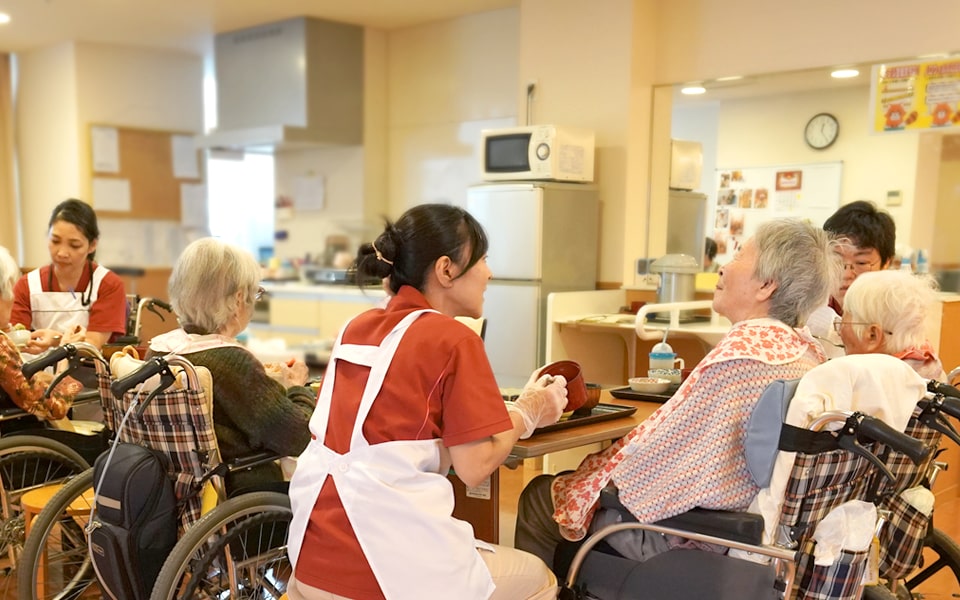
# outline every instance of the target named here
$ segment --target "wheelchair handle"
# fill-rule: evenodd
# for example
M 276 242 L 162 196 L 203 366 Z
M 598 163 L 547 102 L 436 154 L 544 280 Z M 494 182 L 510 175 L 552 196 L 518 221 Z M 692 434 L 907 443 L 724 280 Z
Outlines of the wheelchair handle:
M 52 348 L 35 358 L 24 363 L 21 367 L 21 371 L 24 377 L 29 380 L 37 373 L 69 357 L 71 353 L 71 347 L 69 345 Z
M 928 458 L 932 449 L 924 445 L 921 441 L 896 430 L 881 420 L 873 417 L 864 415 L 860 421 L 856 436 L 861 440 L 865 438 L 871 441 L 879 442 L 909 457 L 914 464 L 919 464 Z
M 36 373 L 65 359 L 69 360 L 68 369 L 61 374 L 57 381 L 67 374 L 77 369 L 81 364 L 80 359 L 84 356 L 91 357 L 106 365 L 106 362 L 98 349 L 90 343 L 77 341 L 71 344 L 51 348 L 37 357 L 21 365 L 21 371 L 26 379 L 32 378 Z
M 935 394 L 929 395 L 917 405 L 922 409 L 917 419 L 926 426 L 946 436 L 960 446 L 960 434 L 949 420 L 941 416 L 942 413 L 956 417 L 960 411 L 960 399 Z
M 960 397 L 953 397 L 943 396 L 940 408 L 941 411 L 955 418 L 960 419 Z
M 118 399 L 122 398 L 125 393 L 137 385 L 168 369 L 167 361 L 162 357 L 156 357 L 147 361 L 139 368 L 135 371 L 113 382 L 110 387 L 112 395 Z
M 948 384 L 942 383 L 936 380 L 930 380 L 927 384 L 927 390 L 932 393 L 954 398 L 960 398 L 960 389 Z
M 159 307 L 167 312 L 172 314 L 173 312 L 172 306 L 168 303 L 158 299 L 151 299 L 149 305 L 148 309 L 158 315 L 163 320 L 163 315 L 156 311 L 153 307 Z

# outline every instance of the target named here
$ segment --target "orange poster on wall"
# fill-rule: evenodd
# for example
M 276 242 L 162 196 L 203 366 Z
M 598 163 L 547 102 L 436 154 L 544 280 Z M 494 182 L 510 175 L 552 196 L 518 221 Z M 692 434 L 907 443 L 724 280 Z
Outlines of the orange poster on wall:
M 873 69 L 871 86 L 872 118 L 873 131 L 879 132 L 946 127 L 960 127 L 960 58 L 935 61 L 917 61 L 876 65 Z

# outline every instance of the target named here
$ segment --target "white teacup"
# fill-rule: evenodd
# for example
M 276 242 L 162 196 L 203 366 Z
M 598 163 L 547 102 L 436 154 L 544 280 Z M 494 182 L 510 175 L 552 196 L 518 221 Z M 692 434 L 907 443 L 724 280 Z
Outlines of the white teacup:
M 672 368 L 670 369 L 660 368 L 648 370 L 648 377 L 655 378 L 669 379 L 673 383 L 680 383 L 682 374 L 680 369 Z

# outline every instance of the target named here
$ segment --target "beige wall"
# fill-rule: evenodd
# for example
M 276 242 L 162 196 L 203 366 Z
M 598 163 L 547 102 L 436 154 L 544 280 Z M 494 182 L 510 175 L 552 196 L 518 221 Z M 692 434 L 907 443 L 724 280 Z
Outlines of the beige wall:
M 908 5 L 896 0 L 845 1 L 811 0 L 786 4 L 764 0 L 671 0 L 658 3 L 659 12 L 651 15 L 657 22 L 657 83 L 673 83 L 726 76 L 776 72 L 850 63 L 867 62 L 960 50 L 956 27 L 960 21 L 960 3 L 953 0 L 931 0 L 920 5 Z
M 18 144 L 24 254 L 21 258 L 21 267 L 35 267 L 48 261 L 45 239 L 50 210 L 60 201 L 66 198 L 79 196 L 83 192 L 80 177 L 80 130 L 78 122 L 77 88 L 75 66 L 75 48 L 73 44 L 64 44 L 19 54 Z
M 8 54 L 0 54 L 0 246 L 4 246 L 16 257 L 18 252 L 19 238 L 16 225 L 17 221 L 17 213 L 15 199 L 14 154 L 12 78 L 12 57 Z
M 731 168 L 842 161 L 843 167 L 840 194 L 841 203 L 862 199 L 873 200 L 890 212 L 897 224 L 898 241 L 911 246 L 910 234 L 915 194 L 918 136 L 911 132 L 893 135 L 870 134 L 868 126 L 869 87 L 855 87 L 832 91 L 823 91 L 774 96 L 721 103 L 719 109 L 717 168 Z M 802 130 L 811 116 L 824 111 L 834 114 L 840 123 L 840 135 L 834 145 L 822 151 L 812 150 L 803 141 Z M 886 192 L 899 189 L 904 194 L 901 206 L 885 206 Z M 705 183 L 715 188 L 715 173 L 704 173 Z
M 186 53 L 84 43 L 71 43 L 27 52 L 20 54 L 20 94 L 18 115 L 22 213 L 25 247 L 24 266 L 37 266 L 48 261 L 45 238 L 49 213 L 57 203 L 70 196 L 89 200 L 89 124 L 98 123 L 199 133 L 202 129 L 202 57 Z
M 506 9 L 389 32 L 365 30 L 364 147 L 336 147 L 289 151 L 275 154 L 277 195 L 293 193 L 297 178 L 313 173 L 326 179 L 326 204 L 322 210 L 287 216 L 278 212 L 276 227 L 288 231 L 289 238 L 276 244 L 276 254 L 283 258 L 321 253 L 327 236 L 345 234 L 357 242 L 368 241 L 382 230 L 384 216 L 394 219 L 409 207 L 426 202 L 444 202 L 465 205 L 467 187 L 480 179 L 479 160 L 476 150 L 480 129 L 516 124 L 514 99 L 519 32 L 517 9 Z
M 512 125 L 517 122 L 517 109 L 514 100 L 518 82 L 517 63 L 521 35 L 518 10 L 505 9 L 389 32 L 387 49 L 387 121 L 389 214 L 394 218 L 411 206 L 426 202 L 446 202 L 463 206 L 466 201 L 466 187 L 481 180 L 477 145 L 480 129 Z
M 624 215 L 628 204 L 642 200 L 627 195 L 627 154 L 635 108 L 642 108 L 632 103 L 634 89 L 632 0 L 606 0 L 602 2 L 587 2 L 583 0 L 522 0 L 520 11 L 520 59 L 519 78 L 514 84 L 518 115 L 526 115 L 526 83 L 536 82 L 532 112 L 533 122 L 568 125 L 592 129 L 596 136 L 595 179 L 600 191 L 602 232 L 598 274 L 601 282 L 621 282 L 624 241 Z M 636 155 L 638 162 L 643 165 L 643 155 Z M 641 54 L 637 62 L 644 62 Z
M 956 228 L 960 221 L 960 134 L 941 136 L 942 141 L 940 159 L 937 163 L 939 168 L 937 176 L 936 205 L 932 210 L 934 236 L 924 246 L 930 249 L 932 264 L 945 269 L 960 270 L 960 235 L 956 235 Z
M 351 206 L 356 222 L 369 224 L 383 214 L 394 217 L 413 204 L 428 201 L 464 202 L 466 186 L 480 179 L 475 144 L 481 128 L 518 123 L 525 119 L 523 91 L 528 80 L 537 80 L 533 120 L 588 126 L 597 132 L 597 177 L 602 196 L 601 282 L 631 282 L 636 257 L 661 253 L 665 201 L 650 191 L 663 187 L 662 141 L 669 138 L 669 119 L 654 109 L 654 98 L 664 101 L 664 90 L 652 85 L 733 74 L 754 74 L 857 61 L 873 61 L 955 49 L 960 2 L 937 0 L 923 7 L 924 27 L 904 27 L 903 5 L 891 1 L 834 3 L 826 0 L 783 6 L 763 0 L 670 0 L 521 0 L 517 7 L 389 32 L 366 32 L 365 141 L 363 149 L 337 149 L 298 157 L 278 170 L 278 193 L 290 187 L 289 176 L 327 171 L 331 206 Z M 201 82 L 199 57 L 77 44 L 70 44 L 23 53 L 21 63 L 22 108 L 19 114 L 22 192 L 28 265 L 46 260 L 42 237 L 49 209 L 63 197 L 85 194 L 86 122 L 91 119 L 176 129 L 195 121 L 199 131 Z M 860 142 L 852 152 L 869 154 L 884 180 L 862 171 L 849 194 L 870 197 L 892 186 L 903 186 L 905 202 L 897 217 L 914 238 L 932 237 L 928 229 L 911 224 L 909 167 L 897 162 L 909 141 L 884 139 L 876 145 Z M 774 145 L 783 161 L 804 162 L 796 123 L 783 123 L 782 143 Z M 835 110 L 846 113 L 860 110 L 840 97 Z M 796 121 L 810 108 L 796 100 Z M 310 226 L 310 247 L 323 232 Z M 653 226 L 646 240 L 647 213 Z M 846 128 L 839 144 L 849 143 Z M 746 154 L 735 163 L 754 159 Z

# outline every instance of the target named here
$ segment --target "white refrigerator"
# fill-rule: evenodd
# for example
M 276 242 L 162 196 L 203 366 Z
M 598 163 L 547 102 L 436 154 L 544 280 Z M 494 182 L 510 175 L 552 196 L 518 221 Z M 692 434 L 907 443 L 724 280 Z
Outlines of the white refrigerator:
M 513 182 L 476 185 L 468 188 L 467 209 L 483 226 L 489 239 L 488 261 L 493 277 L 484 296 L 484 316 L 486 320 L 485 347 L 500 387 L 521 387 L 533 370 L 544 363 L 546 298 L 551 292 L 592 290 L 596 288 L 599 247 L 599 200 L 596 186 L 588 184 L 541 182 Z

